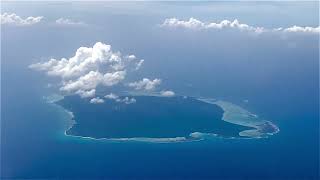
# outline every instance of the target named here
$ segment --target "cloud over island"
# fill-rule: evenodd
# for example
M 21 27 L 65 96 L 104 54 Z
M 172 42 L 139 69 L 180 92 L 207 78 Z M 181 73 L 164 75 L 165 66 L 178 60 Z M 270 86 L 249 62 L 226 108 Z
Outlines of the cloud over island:
M 93 103 L 103 103 L 104 100 L 96 96 L 96 91 L 97 87 L 102 87 L 106 88 L 124 84 L 124 87 L 130 87 L 136 90 L 149 91 L 153 91 L 161 83 L 161 79 L 156 78 L 153 80 L 146 78 L 134 82 L 124 83 L 128 75 L 135 72 L 140 69 L 144 61 L 141 59 L 137 59 L 135 55 L 122 55 L 120 52 L 112 50 L 111 46 L 97 41 L 92 47 L 82 47 L 78 48 L 73 57 L 57 59 L 52 58 L 44 62 L 40 62 L 29 65 L 29 68 L 38 71 L 44 71 L 48 76 L 57 77 L 62 81 L 59 84 L 59 90 L 65 94 L 74 95 L 78 95 L 82 98 L 92 98 L 90 102 Z M 121 100 L 116 94 L 109 94 L 104 97 L 108 99 L 114 99 L 118 102 L 122 102 L 128 104 L 135 103 L 135 99 L 126 97 Z
M 128 84 L 129 87 L 132 87 L 138 90 L 144 89 L 145 90 L 154 90 L 156 87 L 157 86 L 161 84 L 161 79 L 157 79 L 151 80 L 147 78 L 143 78 L 142 80 L 134 82 Z
M 166 97 L 170 97 L 175 96 L 175 93 L 172 91 L 161 91 L 160 94 L 161 96 Z

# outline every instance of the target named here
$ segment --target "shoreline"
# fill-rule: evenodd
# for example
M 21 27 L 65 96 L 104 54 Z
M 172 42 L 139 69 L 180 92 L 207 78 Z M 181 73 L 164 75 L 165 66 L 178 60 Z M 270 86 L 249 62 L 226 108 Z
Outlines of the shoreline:
M 267 137 L 278 133 L 280 130 L 275 124 L 270 121 L 264 120 L 259 118 L 258 115 L 252 113 L 246 110 L 241 107 L 229 102 L 225 101 L 218 100 L 212 99 L 206 99 L 200 98 L 201 101 L 217 105 L 222 108 L 224 112 L 223 115 L 222 120 L 223 120 L 230 123 L 248 127 L 255 129 L 246 130 L 239 132 L 239 136 L 245 137 L 260 138 Z M 271 128 L 274 130 L 270 132 L 264 132 L 267 128 Z
M 213 133 L 192 132 L 188 136 L 180 137 L 159 138 L 141 137 L 119 138 L 96 138 L 88 136 L 82 136 L 69 134 L 67 133 L 76 123 L 75 117 L 73 113 L 60 105 L 56 103 L 64 98 L 63 96 L 57 96 L 55 97 L 46 97 L 47 103 L 54 105 L 62 110 L 68 114 L 69 118 L 70 124 L 68 128 L 64 130 L 64 136 L 68 137 L 77 138 L 88 140 L 100 141 L 121 142 L 135 142 L 158 143 L 174 143 L 191 142 L 200 141 L 213 138 L 234 139 L 251 139 L 268 138 L 268 136 L 274 135 L 280 131 L 278 127 L 271 122 L 270 121 L 260 120 L 261 123 L 255 124 L 249 124 L 243 125 L 245 124 L 240 122 L 235 121 L 231 121 L 225 118 L 225 114 L 228 113 L 228 109 L 220 103 L 224 103 L 233 104 L 225 101 L 218 101 L 212 98 L 195 98 L 195 99 L 206 103 L 218 105 L 224 111 L 222 120 L 234 124 L 249 127 L 255 128 L 256 129 L 246 130 L 239 132 L 239 137 L 226 137 Z M 272 127 L 276 129 L 276 131 L 269 133 L 261 133 L 262 129 L 260 125 L 264 123 L 269 123 Z M 257 118 L 257 115 L 251 113 L 245 110 L 250 115 Z M 264 134 L 266 136 L 260 136 Z M 189 98 L 194 98 L 193 96 Z M 241 107 L 237 106 L 238 107 L 242 109 Z M 153 96 L 155 95 L 150 95 Z

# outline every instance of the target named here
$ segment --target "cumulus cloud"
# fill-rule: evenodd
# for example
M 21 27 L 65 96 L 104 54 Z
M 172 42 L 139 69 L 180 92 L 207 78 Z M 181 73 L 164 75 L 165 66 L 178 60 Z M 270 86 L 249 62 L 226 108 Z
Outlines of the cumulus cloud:
M 166 97 L 171 97 L 175 95 L 176 94 L 172 91 L 161 91 L 160 94 L 161 96 Z
M 68 82 L 64 82 L 62 87 L 59 89 L 63 91 L 73 92 L 79 90 L 84 90 L 95 89 L 98 84 L 102 81 L 103 77 L 103 76 L 100 72 L 94 71 L 90 71 L 89 73 L 79 77 L 78 79 L 74 80 L 69 80 Z
M 64 18 L 60 18 L 55 21 L 57 23 L 55 24 L 62 25 L 72 25 L 74 26 L 85 25 L 85 23 L 80 21 L 76 21 L 69 19 Z
M 117 84 L 122 81 L 125 77 L 126 73 L 126 71 L 119 71 L 111 73 L 107 73 L 103 76 L 102 83 L 106 86 L 112 86 Z
M 35 24 L 40 22 L 43 18 L 43 16 L 32 17 L 32 16 L 24 18 L 21 17 L 13 13 L 9 14 L 10 13 L 3 13 L 5 14 L 1 14 L 1 24 L 10 24 L 20 26 L 26 26 Z
M 93 97 L 90 101 L 90 103 L 95 104 L 99 104 L 104 103 L 104 100 L 98 97 L 94 98 Z
M 63 58 L 59 60 L 55 59 L 51 59 L 45 62 L 36 63 L 29 66 L 32 69 L 46 72 L 50 76 L 59 77 L 61 80 L 61 85 L 60 90 L 70 94 L 77 94 L 83 97 L 93 97 L 95 94 L 95 89 L 99 86 L 111 87 L 120 84 L 120 82 L 124 81 L 128 73 L 136 71 L 137 63 L 142 65 L 141 60 L 137 59 L 134 55 L 124 56 L 119 52 L 115 52 L 111 50 L 111 45 L 104 44 L 98 41 L 93 47 L 79 47 L 74 56 L 70 58 Z M 146 85 L 143 87 L 149 89 L 156 85 L 158 80 L 155 80 L 155 82 L 151 82 L 151 85 Z
M 161 83 L 161 79 L 157 79 L 151 80 L 147 78 L 143 78 L 141 81 L 133 82 L 128 84 L 129 87 L 132 87 L 136 89 L 137 90 L 154 90 L 156 86 L 160 85 Z
M 281 28 L 268 29 L 268 28 L 252 26 L 247 24 L 241 23 L 236 19 L 232 21 L 227 20 L 223 20 L 219 22 L 203 22 L 194 18 L 190 18 L 190 19 L 186 21 L 177 19 L 178 18 L 167 18 L 161 25 L 161 27 L 182 28 L 192 29 L 196 30 L 213 29 L 236 29 L 242 31 L 246 31 L 258 33 L 269 32 L 293 32 L 314 33 L 319 33 L 320 31 L 320 26 L 316 27 L 307 27 L 293 26 L 288 28 L 284 28 L 280 27 Z
M 102 68 L 109 72 L 113 72 L 123 70 L 125 69 L 127 64 L 130 62 L 126 57 L 122 57 L 119 52 L 113 52 L 111 49 L 111 45 L 107 45 L 100 42 L 97 42 L 92 48 L 84 47 L 80 47 L 76 52 L 74 56 L 68 59 L 64 58 L 60 60 L 52 59 L 46 62 L 33 64 L 28 67 L 32 68 L 36 70 L 45 71 L 51 76 L 56 76 L 61 77 L 65 79 L 71 79 L 69 78 L 79 77 L 88 73 L 91 71 L 96 71 Z M 111 74 L 106 75 L 110 76 Z

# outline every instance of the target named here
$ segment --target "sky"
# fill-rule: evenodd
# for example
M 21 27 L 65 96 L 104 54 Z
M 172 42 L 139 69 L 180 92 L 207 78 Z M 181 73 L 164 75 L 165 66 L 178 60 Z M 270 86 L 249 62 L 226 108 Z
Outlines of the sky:
M 251 61 L 245 56 L 251 56 L 260 50 L 274 48 L 274 52 L 285 46 L 285 50 L 290 50 L 301 47 L 304 42 L 310 38 L 311 43 L 317 44 L 317 36 L 319 32 L 317 2 L 273 2 L 269 3 L 245 2 L 224 3 L 220 2 L 181 3 L 177 2 L 144 2 L 133 5 L 133 2 L 115 2 L 101 3 L 73 2 L 69 3 L 61 2 L 35 2 L 27 3 L 21 2 L 13 3 L 4 1 L 2 9 L 3 34 L 12 42 L 14 38 L 27 38 L 23 41 L 35 40 L 34 45 L 41 50 L 40 54 L 33 57 L 34 61 L 29 64 L 29 68 L 46 72 L 51 76 L 60 78 L 63 85 L 57 88 L 66 93 L 75 93 L 81 95 L 88 93 L 92 94 L 96 87 L 117 85 L 127 79 L 133 82 L 125 82 L 124 86 L 136 89 L 154 90 L 153 84 L 158 85 L 166 83 L 164 79 L 171 79 L 176 84 L 174 79 L 178 79 L 181 73 L 192 81 L 197 81 L 192 78 L 202 78 L 198 71 L 208 60 L 205 56 L 212 58 L 213 70 L 222 76 L 221 68 L 214 69 L 232 62 L 233 66 L 241 68 L 245 71 L 241 76 L 247 76 L 265 64 L 275 64 L 276 58 L 260 62 L 256 68 L 249 68 L 248 62 L 232 61 L 239 59 L 246 61 Z M 66 66 L 61 60 L 72 58 L 77 50 L 81 53 L 86 53 L 79 48 L 86 47 L 101 52 L 111 50 L 104 56 L 118 56 L 121 60 L 115 65 L 111 57 L 108 62 L 97 62 L 89 64 L 90 58 L 75 58 L 78 64 L 87 65 L 81 70 L 70 63 L 66 69 L 57 69 L 59 60 L 61 66 Z M 162 68 L 178 67 L 181 61 L 193 67 L 199 67 L 199 69 L 172 69 L 166 73 Z M 44 70 L 45 62 L 53 62 L 58 63 Z M 108 69 L 104 72 L 100 72 L 102 66 L 111 66 L 112 70 Z M 139 69 L 144 63 L 147 67 L 140 72 L 132 72 Z M 95 83 L 89 84 L 83 81 L 87 78 L 91 82 L 94 77 Z M 143 73 L 139 79 L 133 80 L 138 73 Z M 139 82 L 144 83 L 146 87 L 137 87 Z M 257 53 L 256 58 L 265 59 Z M 170 86 L 165 86 L 163 90 L 170 89 Z M 270 71 L 275 71 L 281 67 L 276 67 Z M 215 82 L 225 82 L 224 78 Z M 64 74 L 57 71 L 63 71 L 70 74 Z M 218 54 L 224 51 L 233 52 Z M 41 47 L 49 47 L 43 51 Z M 130 55 L 135 62 L 130 61 Z M 193 82 L 183 82 L 189 85 Z M 85 87 L 79 87 L 81 82 Z M 52 10 L 59 9 L 59 13 Z M 32 33 L 38 36 L 32 37 Z M 195 52 L 189 54 L 185 52 Z M 149 69 L 156 73 L 151 73 Z M 253 50 L 257 47 L 257 51 Z

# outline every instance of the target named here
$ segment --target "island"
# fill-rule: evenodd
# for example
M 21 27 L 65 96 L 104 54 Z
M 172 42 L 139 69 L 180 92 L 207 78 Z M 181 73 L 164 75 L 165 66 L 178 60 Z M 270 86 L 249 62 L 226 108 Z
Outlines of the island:
M 157 142 L 199 140 L 208 137 L 239 138 L 247 138 L 262 137 L 270 135 L 276 131 L 276 127 L 269 125 L 268 121 L 262 121 L 252 114 L 249 116 L 255 120 L 254 125 L 247 119 L 243 119 L 245 113 L 249 112 L 223 101 L 216 101 L 212 102 L 192 97 L 180 96 L 168 97 L 139 95 L 137 96 L 126 96 L 126 97 L 135 99 L 134 103 L 124 103 L 108 99 L 103 102 L 98 104 L 90 103 L 90 99 L 85 99 L 75 95 L 71 96 L 66 96 L 54 103 L 64 108 L 67 112 L 72 113 L 72 118 L 74 122 L 70 128 L 66 130 L 65 135 L 94 139 L 155 141 Z M 232 118 L 238 118 L 238 120 L 232 120 Z M 238 113 L 238 116 L 234 115 Z

